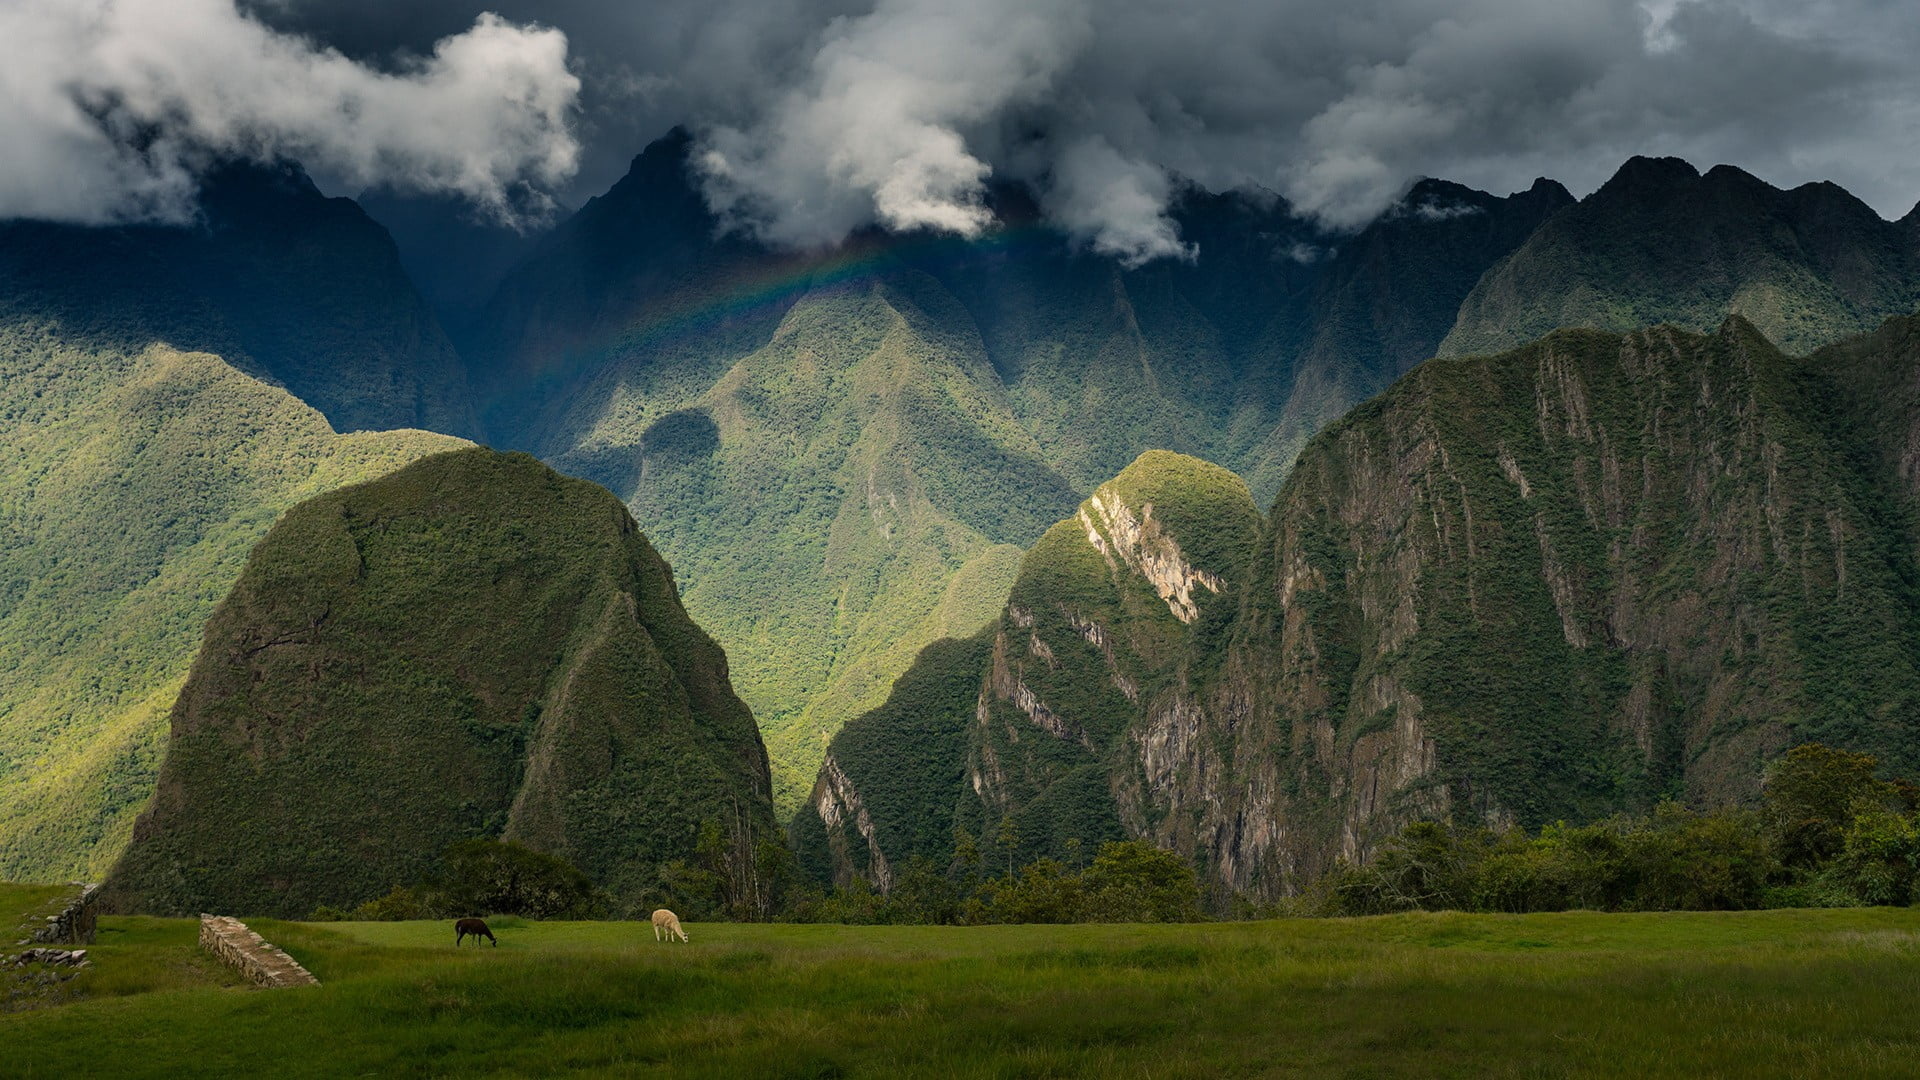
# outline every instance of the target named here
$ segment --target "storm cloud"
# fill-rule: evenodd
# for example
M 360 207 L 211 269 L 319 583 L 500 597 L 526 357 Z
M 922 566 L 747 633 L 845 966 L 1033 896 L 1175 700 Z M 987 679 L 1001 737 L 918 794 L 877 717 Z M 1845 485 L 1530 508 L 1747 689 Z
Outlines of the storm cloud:
M 569 126 L 580 84 L 567 67 L 567 40 L 558 30 L 521 27 L 484 13 L 391 70 L 375 70 L 307 40 L 275 31 L 237 11 L 231 0 L 4 0 L 0 16 L 0 217 L 29 217 L 86 223 L 183 220 L 194 213 L 198 173 L 216 161 L 294 159 L 346 181 L 460 195 L 499 220 L 537 213 L 577 168 L 579 148 Z
M 1637 152 L 1738 164 L 1780 185 L 1832 178 L 1893 217 L 1920 194 L 1911 163 L 1920 157 L 1920 23 L 1901 0 L 1353 0 L 1335 6 L 1312 0 L 727 0 L 500 0 L 487 6 L 504 18 L 475 24 L 474 0 L 420 0 L 396 14 L 385 0 L 254 0 L 249 10 L 267 23 L 342 50 L 359 71 L 422 82 L 435 40 L 485 31 L 552 46 L 529 22 L 558 28 L 573 45 L 566 65 L 584 81 L 577 132 L 585 147 L 582 172 L 571 183 L 550 138 L 565 109 L 533 108 L 542 121 L 481 156 L 478 170 L 445 169 L 459 154 L 435 150 L 399 173 L 493 177 L 470 188 L 527 183 L 575 200 L 606 187 L 642 143 L 680 122 L 693 128 L 708 200 L 733 226 L 788 245 L 828 244 L 865 225 L 971 234 L 991 225 L 983 197 L 991 180 L 1024 182 L 1053 221 L 1093 249 L 1130 262 L 1196 256 L 1166 212 L 1182 186 L 1270 188 L 1333 227 L 1357 226 L 1385 210 L 1420 176 L 1440 176 L 1494 191 L 1518 190 L 1543 174 L 1588 191 Z M 402 153 L 407 132 L 437 136 L 396 97 L 382 152 Z M 311 154 L 321 141 L 282 138 L 285 151 Z M 510 113 L 527 102 L 503 93 L 489 103 Z M 550 76 L 556 59 L 545 53 L 525 69 Z

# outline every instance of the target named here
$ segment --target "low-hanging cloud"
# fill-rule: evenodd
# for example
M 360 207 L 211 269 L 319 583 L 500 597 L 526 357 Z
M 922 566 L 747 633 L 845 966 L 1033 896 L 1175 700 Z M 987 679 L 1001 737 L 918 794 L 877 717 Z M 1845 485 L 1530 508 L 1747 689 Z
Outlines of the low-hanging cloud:
M 473 24 L 475 5 L 568 31 L 583 80 L 585 169 L 566 194 L 574 200 L 607 187 L 639 145 L 677 123 L 692 126 L 707 199 L 731 225 L 784 245 L 824 245 L 867 225 L 971 235 L 988 226 L 991 184 L 1024 183 L 1053 222 L 1089 248 L 1131 263 L 1197 255 L 1169 213 L 1183 185 L 1268 188 L 1332 227 L 1356 227 L 1393 206 L 1419 176 L 1439 176 L 1493 191 L 1517 191 L 1542 174 L 1589 191 L 1634 153 L 1738 164 L 1777 184 L 1834 179 L 1892 217 L 1919 197 L 1920 19 L 1888 0 L 1131 0 L 418 0 L 397 11 L 390 0 L 239 0 L 264 21 L 335 44 L 376 69 Z
M 389 70 L 376 70 L 304 38 L 274 30 L 237 10 L 231 0 L 6 0 L 0 8 L 0 138 L 0 215 L 88 223 L 185 220 L 194 214 L 198 173 L 221 160 L 296 160 L 350 182 L 460 195 L 503 222 L 543 210 L 548 192 L 576 170 L 580 148 L 569 126 L 581 84 L 568 68 L 567 39 L 560 30 L 516 25 L 488 13 Z

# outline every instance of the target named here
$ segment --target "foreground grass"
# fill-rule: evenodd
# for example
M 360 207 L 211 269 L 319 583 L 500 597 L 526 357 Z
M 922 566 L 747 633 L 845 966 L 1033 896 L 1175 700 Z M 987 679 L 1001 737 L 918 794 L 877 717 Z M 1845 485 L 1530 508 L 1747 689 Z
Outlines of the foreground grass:
M 154 976 L 154 963 L 134 959 L 144 934 L 157 951 L 192 933 L 187 921 L 107 919 L 101 963 L 79 979 L 111 980 L 117 962 L 148 972 L 149 990 L 128 994 L 124 978 L 76 1003 L 0 1017 L 1 1071 L 13 1075 L 523 1075 L 555 1072 L 790 1077 L 925 1075 L 960 1077 L 1091 1076 L 1909 1076 L 1920 1070 L 1920 1031 L 1910 1021 L 1920 987 L 1920 911 L 1884 909 L 1723 914 L 1470 916 L 1453 914 L 1185 926 L 866 927 L 697 925 L 690 946 L 656 945 L 645 924 L 494 922 L 501 946 L 454 950 L 449 924 L 251 924 L 308 966 L 325 984 L 316 990 L 243 991 Z

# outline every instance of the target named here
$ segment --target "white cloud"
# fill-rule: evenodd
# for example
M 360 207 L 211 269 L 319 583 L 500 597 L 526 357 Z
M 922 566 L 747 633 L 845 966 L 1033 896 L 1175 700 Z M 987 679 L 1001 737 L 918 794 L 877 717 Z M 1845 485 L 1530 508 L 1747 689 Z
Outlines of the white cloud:
M 567 39 L 559 30 L 519 26 L 487 14 L 394 71 L 377 71 L 299 37 L 278 33 L 237 11 L 231 0 L 4 0 L 0 10 L 0 141 L 0 215 L 93 223 L 139 220 L 181 220 L 193 214 L 197 171 L 219 158 L 294 159 L 354 183 L 458 194 L 503 220 L 540 204 L 541 192 L 573 175 L 580 151 L 569 125 L 580 87 L 567 65 Z
M 1177 226 L 1166 216 L 1173 183 L 1162 169 L 1149 163 L 1127 159 L 1096 134 L 1078 139 L 1053 157 L 1050 184 L 1041 203 L 1053 220 L 1067 232 L 1086 241 L 1094 251 L 1115 257 L 1131 269 L 1163 256 L 1191 260 L 1198 256 L 1197 246 L 1180 241 Z
M 992 222 L 982 200 L 992 168 L 968 142 L 968 133 L 1044 98 L 1087 34 L 1085 0 L 883 0 L 867 15 L 829 23 L 798 81 L 742 123 L 717 123 L 705 133 L 702 161 L 714 206 L 732 220 L 774 241 L 805 245 L 831 243 L 870 221 L 898 230 L 927 229 L 972 237 Z

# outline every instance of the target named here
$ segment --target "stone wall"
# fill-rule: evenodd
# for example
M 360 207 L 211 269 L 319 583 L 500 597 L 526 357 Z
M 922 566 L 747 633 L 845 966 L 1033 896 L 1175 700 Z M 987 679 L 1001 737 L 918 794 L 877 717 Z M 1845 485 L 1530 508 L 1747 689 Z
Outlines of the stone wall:
M 202 947 L 258 985 L 270 988 L 318 985 L 318 980 L 284 952 L 266 941 L 235 918 L 201 914 L 200 942 Z
M 76 892 L 70 895 L 64 905 L 56 912 L 45 915 L 43 920 L 31 930 L 29 938 L 21 944 L 56 944 L 81 945 L 93 943 L 95 937 L 98 911 L 99 884 L 75 882 Z

